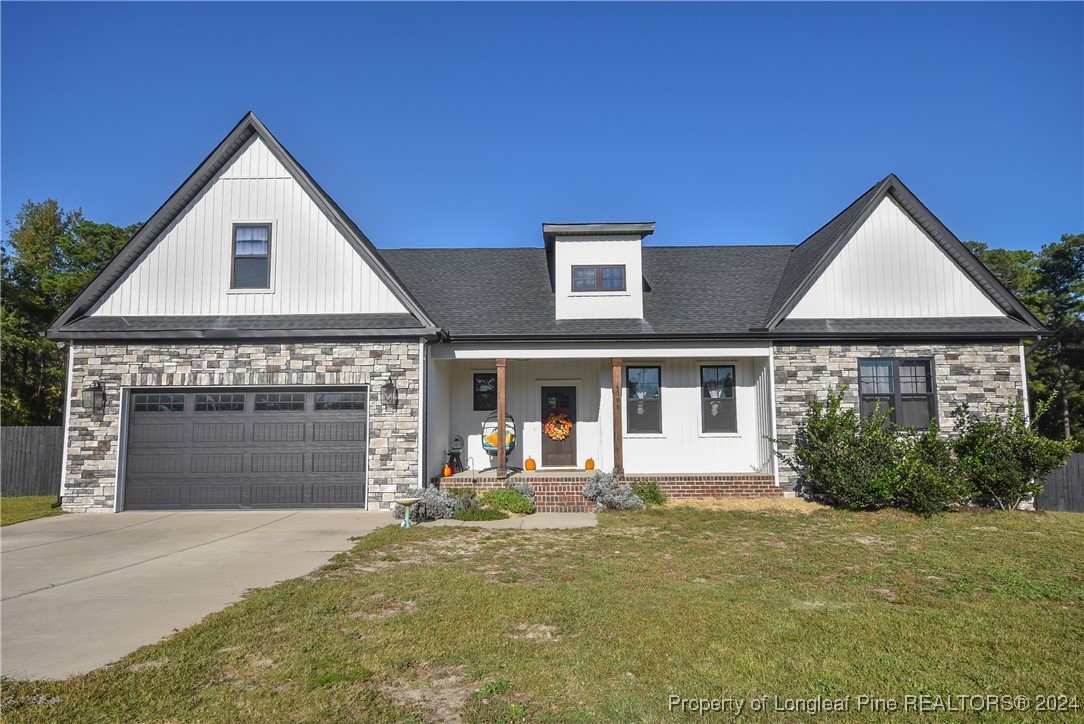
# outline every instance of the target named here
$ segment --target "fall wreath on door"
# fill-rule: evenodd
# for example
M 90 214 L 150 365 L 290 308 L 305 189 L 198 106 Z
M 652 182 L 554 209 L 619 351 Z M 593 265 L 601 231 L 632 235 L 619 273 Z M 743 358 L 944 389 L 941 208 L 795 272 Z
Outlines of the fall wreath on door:
M 571 419 L 563 412 L 555 411 L 546 418 L 544 425 L 544 432 L 551 440 L 560 441 L 567 439 L 571 433 L 573 426 Z

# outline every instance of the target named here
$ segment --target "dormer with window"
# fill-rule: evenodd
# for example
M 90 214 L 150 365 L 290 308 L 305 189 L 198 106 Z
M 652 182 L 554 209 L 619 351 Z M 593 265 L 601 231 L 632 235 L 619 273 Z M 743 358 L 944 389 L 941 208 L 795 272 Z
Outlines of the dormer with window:
M 639 319 L 643 318 L 642 239 L 654 231 L 654 223 L 597 223 L 593 224 L 543 224 L 543 233 L 554 276 L 556 319 Z

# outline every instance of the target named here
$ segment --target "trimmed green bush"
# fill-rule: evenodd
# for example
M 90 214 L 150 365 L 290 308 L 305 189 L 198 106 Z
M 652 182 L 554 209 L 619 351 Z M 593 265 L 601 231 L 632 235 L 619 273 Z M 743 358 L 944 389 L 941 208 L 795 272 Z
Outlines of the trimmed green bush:
M 646 506 L 659 505 L 665 504 L 667 499 L 666 495 L 662 493 L 656 481 L 652 480 L 632 480 L 629 484 L 635 495 L 641 499 Z
M 932 422 L 923 432 L 906 434 L 900 441 L 904 449 L 904 460 L 901 471 L 901 478 L 892 502 L 894 506 L 927 517 L 939 512 L 970 497 L 972 492 L 953 457 L 951 443 L 940 435 L 940 429 L 936 422 Z
M 953 412 L 959 436 L 953 447 L 963 475 L 978 494 L 990 498 L 998 508 L 1015 509 L 1025 500 L 1041 493 L 1043 488 L 1042 482 L 1049 473 L 1065 465 L 1074 448 L 1073 441 L 1055 440 L 1043 437 L 1025 421 L 1021 403 L 1014 403 L 1009 408 L 1006 416 L 981 419 L 972 415 L 965 404 Z M 1033 419 L 1037 420 L 1048 410 L 1053 398 L 1038 405 Z
M 521 493 L 512 489 L 506 488 L 486 492 L 481 499 L 482 504 L 496 509 L 518 514 L 531 514 L 535 512 L 535 506 Z
M 507 519 L 509 516 L 505 512 L 491 508 L 469 508 L 458 511 L 455 515 L 455 519 L 466 521 L 481 521 Z
M 879 411 L 870 418 L 861 418 L 855 408 L 842 406 L 843 394 L 842 390 L 829 392 L 824 402 L 815 399 L 809 402 L 807 418 L 800 423 L 792 455 L 782 455 L 784 461 L 793 467 L 807 484 L 834 506 L 856 510 L 875 510 L 891 505 L 904 465 L 904 457 L 897 433 L 887 425 L 889 410 Z

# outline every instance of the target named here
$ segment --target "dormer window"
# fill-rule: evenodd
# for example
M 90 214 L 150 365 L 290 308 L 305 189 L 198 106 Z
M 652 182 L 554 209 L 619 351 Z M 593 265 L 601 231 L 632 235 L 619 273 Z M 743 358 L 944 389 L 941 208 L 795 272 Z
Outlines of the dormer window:
M 271 228 L 270 224 L 239 224 L 233 226 L 233 263 L 231 288 L 236 289 L 270 289 L 270 256 Z
M 624 265 L 572 265 L 572 292 L 601 292 L 626 291 L 626 269 Z

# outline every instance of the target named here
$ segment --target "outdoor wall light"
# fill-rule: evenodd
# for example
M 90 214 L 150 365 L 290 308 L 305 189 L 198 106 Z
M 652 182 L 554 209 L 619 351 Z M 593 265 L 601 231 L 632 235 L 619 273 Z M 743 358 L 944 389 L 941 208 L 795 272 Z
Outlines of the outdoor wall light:
M 95 381 L 83 389 L 82 396 L 83 407 L 96 411 L 100 411 L 104 409 L 105 405 L 105 391 L 100 381 Z
M 392 379 L 390 377 L 381 388 L 381 399 L 382 403 L 385 407 L 398 408 L 398 393 L 395 385 Z

